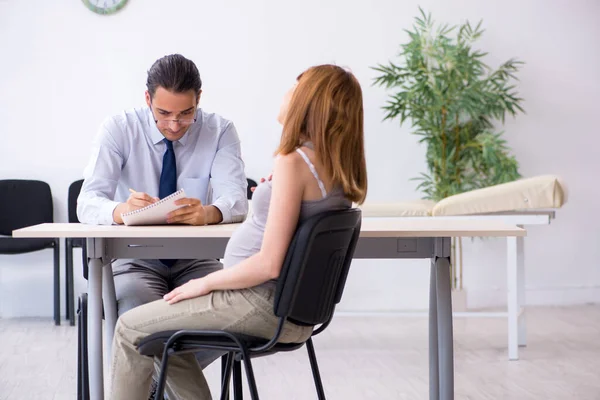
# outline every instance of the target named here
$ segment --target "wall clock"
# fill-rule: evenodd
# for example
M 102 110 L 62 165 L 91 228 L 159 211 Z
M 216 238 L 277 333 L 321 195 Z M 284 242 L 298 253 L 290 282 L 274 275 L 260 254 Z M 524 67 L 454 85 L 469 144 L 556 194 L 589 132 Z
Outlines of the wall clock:
M 98 14 L 105 15 L 112 14 L 118 11 L 125 6 L 128 0 L 82 0 L 86 7 L 92 11 Z

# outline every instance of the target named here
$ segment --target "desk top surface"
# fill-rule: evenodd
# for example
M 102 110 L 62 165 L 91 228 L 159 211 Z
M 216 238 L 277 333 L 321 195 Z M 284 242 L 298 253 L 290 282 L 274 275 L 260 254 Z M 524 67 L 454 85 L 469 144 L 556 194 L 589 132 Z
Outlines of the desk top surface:
M 186 226 L 182 225 L 170 226 L 133 226 L 115 225 L 109 226 L 66 223 L 47 223 L 14 230 L 13 237 L 19 238 L 229 238 L 240 224 L 226 224 L 206 226 Z M 377 238 L 386 237 L 493 237 L 526 236 L 526 230 L 501 221 L 483 220 L 463 220 L 409 219 L 405 220 L 401 218 L 380 220 L 367 218 L 363 218 L 360 236 Z

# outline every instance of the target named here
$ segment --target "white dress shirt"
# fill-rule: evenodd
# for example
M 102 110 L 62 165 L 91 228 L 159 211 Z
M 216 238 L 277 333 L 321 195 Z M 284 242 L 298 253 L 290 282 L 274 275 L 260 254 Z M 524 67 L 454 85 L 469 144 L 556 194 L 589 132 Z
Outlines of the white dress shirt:
M 130 194 L 129 188 L 158 198 L 159 182 L 166 145 L 149 108 L 145 107 L 125 111 L 104 121 L 93 143 L 92 156 L 84 172 L 84 181 L 77 203 L 77 216 L 82 223 L 107 225 L 114 224 L 113 211 L 119 203 L 126 202 Z M 241 153 L 239 137 L 233 123 L 217 115 L 198 109 L 196 121 L 180 140 L 173 142 L 177 169 L 177 189 L 183 188 L 187 197 L 197 198 L 205 205 L 213 204 L 222 212 L 223 223 L 242 222 L 248 213 L 247 184 Z

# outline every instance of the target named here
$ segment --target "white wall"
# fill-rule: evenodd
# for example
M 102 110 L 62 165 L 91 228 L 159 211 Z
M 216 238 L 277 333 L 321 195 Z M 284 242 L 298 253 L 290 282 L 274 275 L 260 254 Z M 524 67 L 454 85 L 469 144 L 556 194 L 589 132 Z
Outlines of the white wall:
M 91 14 L 80 1 L 0 0 L 0 178 L 38 178 L 49 182 L 54 193 L 56 221 L 66 221 L 66 197 L 69 184 L 80 177 L 88 156 L 91 139 L 103 117 L 122 109 L 142 104 L 146 71 L 154 60 L 167 53 L 180 52 L 197 62 L 204 82 L 203 107 L 234 120 L 241 135 L 248 176 L 258 178 L 268 173 L 280 130 L 275 120 L 282 95 L 300 71 L 313 64 L 331 62 L 351 67 L 364 87 L 367 156 L 370 184 L 369 201 L 414 199 L 420 196 L 409 179 L 424 170 L 424 151 L 405 127 L 400 128 L 397 122 L 381 122 L 386 93 L 370 84 L 375 74 L 369 67 L 394 57 L 420 5 L 433 12 L 434 18 L 452 23 L 483 18 L 486 32 L 479 45 L 491 54 L 487 61 L 493 65 L 514 56 L 526 61 L 519 86 L 528 113 L 506 124 L 506 136 L 516 155 L 524 175 L 559 173 L 569 183 L 570 203 L 561 210 L 552 226 L 531 228 L 526 242 L 528 301 L 533 304 L 562 304 L 600 301 L 600 274 L 596 261 L 600 258 L 598 216 L 594 212 L 600 190 L 594 179 L 600 168 L 597 114 L 600 109 L 600 26 L 596 23 L 600 3 L 593 1 L 450 1 L 334 0 L 276 1 L 270 0 L 217 2 L 134 0 L 117 15 L 106 17 Z M 354 264 L 343 306 L 346 310 L 423 308 L 427 307 L 427 261 L 361 261 Z M 0 317 L 52 315 L 52 271 L 49 252 L 19 256 L 0 256 Z M 465 282 L 472 307 L 501 305 L 504 301 L 505 275 L 504 242 L 495 240 L 465 244 Z M 76 293 L 86 287 L 78 269 Z

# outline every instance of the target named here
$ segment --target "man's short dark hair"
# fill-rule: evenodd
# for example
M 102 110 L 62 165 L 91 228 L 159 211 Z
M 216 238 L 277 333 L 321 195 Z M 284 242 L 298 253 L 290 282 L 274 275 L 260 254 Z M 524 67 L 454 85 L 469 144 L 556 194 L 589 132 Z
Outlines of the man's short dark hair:
M 192 90 L 196 93 L 200 91 L 202 83 L 199 72 L 195 64 L 190 60 L 179 54 L 173 54 L 157 59 L 148 72 L 147 83 L 147 88 L 151 96 L 154 96 L 157 88 L 162 87 L 170 92 L 181 93 Z

